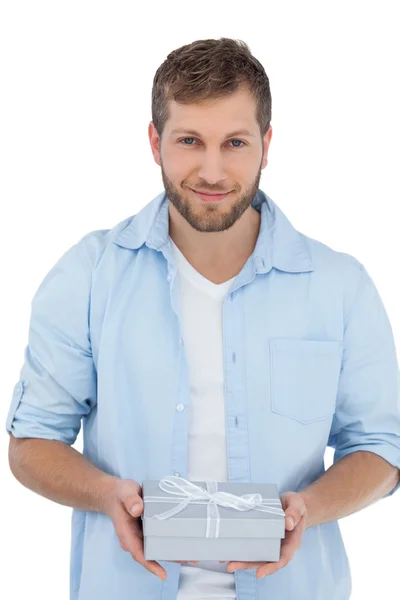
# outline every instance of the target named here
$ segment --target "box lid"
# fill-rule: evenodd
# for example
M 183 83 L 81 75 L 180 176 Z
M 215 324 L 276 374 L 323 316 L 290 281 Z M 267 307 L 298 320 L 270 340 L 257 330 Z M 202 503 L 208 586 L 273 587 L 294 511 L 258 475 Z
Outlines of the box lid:
M 184 493 L 178 498 L 159 488 L 159 480 L 145 480 L 142 485 L 142 490 L 144 501 L 144 512 L 142 516 L 144 536 L 193 537 L 206 537 L 207 519 L 207 503 L 201 504 L 189 504 L 178 513 L 170 518 L 162 520 L 153 517 L 154 515 L 162 513 L 175 507 L 184 499 Z M 271 512 L 264 512 L 254 509 L 242 511 L 222 506 L 218 506 L 220 518 L 219 531 L 219 538 L 285 538 L 285 519 L 284 514 L 275 514 Z M 218 482 L 218 491 L 239 495 L 260 493 L 264 500 L 272 500 L 271 506 L 282 509 L 277 486 L 270 483 Z M 172 502 L 159 501 L 146 502 L 146 496 L 155 496 L 165 498 L 171 498 Z M 193 483 L 207 490 L 206 482 L 193 481 Z

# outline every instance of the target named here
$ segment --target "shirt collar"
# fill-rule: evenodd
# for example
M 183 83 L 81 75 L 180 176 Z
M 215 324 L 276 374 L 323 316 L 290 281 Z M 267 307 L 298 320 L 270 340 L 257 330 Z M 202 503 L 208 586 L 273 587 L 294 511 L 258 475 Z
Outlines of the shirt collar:
M 259 188 L 252 202 L 252 206 L 260 212 L 261 218 L 259 235 L 252 255 L 257 273 L 266 273 L 273 267 L 286 272 L 306 272 L 314 270 L 307 248 L 304 236 L 293 227 L 285 215 L 266 193 Z M 159 250 L 169 242 L 169 199 L 164 191 L 158 195 L 133 217 L 125 228 L 119 232 L 113 241 L 118 245 L 128 249 L 137 249 L 145 244 L 150 248 Z

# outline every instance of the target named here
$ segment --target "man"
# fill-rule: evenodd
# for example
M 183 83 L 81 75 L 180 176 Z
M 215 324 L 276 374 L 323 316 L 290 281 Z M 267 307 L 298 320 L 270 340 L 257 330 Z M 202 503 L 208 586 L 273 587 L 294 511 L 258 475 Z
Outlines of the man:
M 229 599 L 342 600 L 350 598 L 351 584 L 348 562 L 337 521 L 399 489 L 400 423 L 396 353 L 391 327 L 378 292 L 362 264 L 347 254 L 337 252 L 295 230 L 278 206 L 258 187 L 262 170 L 266 167 L 271 136 L 271 99 L 267 74 L 244 43 L 224 38 L 198 41 L 173 51 L 155 74 L 149 137 L 152 153 L 161 170 L 165 190 L 136 214 L 109 230 L 92 231 L 67 251 L 45 278 L 33 298 L 29 342 L 8 417 L 11 470 L 22 484 L 57 502 L 72 507 L 71 600 L 175 600 Z M 169 474 L 195 480 L 275 482 L 280 490 L 286 528 L 279 563 L 156 562 L 144 560 L 140 517 L 143 510 L 141 483 L 146 479 L 159 479 Z M 335 449 L 334 464 L 324 473 L 324 453 L 327 445 Z M 72 448 L 83 420 L 84 456 Z

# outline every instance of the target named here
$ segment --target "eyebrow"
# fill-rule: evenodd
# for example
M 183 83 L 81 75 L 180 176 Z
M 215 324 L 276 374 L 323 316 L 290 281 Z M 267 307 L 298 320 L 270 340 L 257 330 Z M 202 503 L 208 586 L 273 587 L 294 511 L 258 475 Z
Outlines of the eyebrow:
M 199 137 L 201 137 L 201 133 L 195 130 L 189 129 L 177 128 L 179 129 L 174 129 L 171 131 L 171 135 L 182 133 L 193 135 Z M 248 130 L 246 129 L 242 129 L 230 133 L 225 137 L 232 137 L 240 135 L 242 135 L 250 137 L 255 137 L 255 135 Z

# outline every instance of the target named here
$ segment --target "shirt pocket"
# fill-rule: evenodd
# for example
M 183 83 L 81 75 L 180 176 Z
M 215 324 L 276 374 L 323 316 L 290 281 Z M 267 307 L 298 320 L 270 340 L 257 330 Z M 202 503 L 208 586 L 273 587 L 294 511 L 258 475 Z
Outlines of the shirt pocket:
M 343 346 L 343 342 L 326 340 L 320 341 L 314 340 L 281 338 L 269 340 L 271 411 L 280 414 L 304 424 L 308 424 L 328 418 L 335 412 L 336 401 L 341 365 Z

